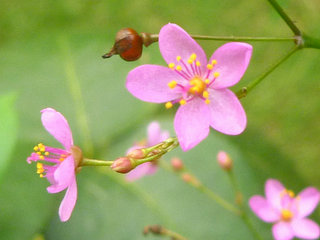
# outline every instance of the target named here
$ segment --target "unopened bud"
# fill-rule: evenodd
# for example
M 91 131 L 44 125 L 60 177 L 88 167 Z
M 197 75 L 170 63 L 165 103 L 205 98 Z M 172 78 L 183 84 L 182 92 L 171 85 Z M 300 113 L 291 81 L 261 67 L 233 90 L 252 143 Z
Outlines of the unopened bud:
M 136 159 L 141 159 L 145 157 L 145 154 L 143 150 L 141 149 L 135 149 L 131 151 L 127 154 L 128 157 Z
M 185 174 L 181 174 L 183 175 L 181 176 L 183 180 L 184 181 L 192 185 L 197 187 L 201 185 L 199 181 L 199 179 L 198 181 L 195 177 L 188 173 L 183 173 Z
M 230 171 L 231 170 L 233 166 L 233 162 L 229 155 L 225 152 L 224 151 L 220 151 L 217 155 L 217 159 L 218 163 L 220 166 L 222 168 L 227 171 Z
M 104 58 L 108 58 L 116 54 L 119 54 L 121 58 L 127 61 L 132 61 L 136 60 L 140 57 L 142 53 L 143 41 L 141 37 L 134 29 L 128 28 L 124 28 L 119 31 L 116 35 L 116 37 L 114 45 L 110 51 L 110 52 L 102 56 Z
M 135 168 L 135 166 L 134 161 L 127 157 L 121 157 L 117 159 L 116 159 L 110 167 L 113 171 L 115 171 L 119 173 L 127 173 L 131 171 L 131 170 Z
M 172 167 L 175 171 L 179 171 L 183 169 L 184 167 L 184 165 L 181 159 L 176 157 L 175 157 L 171 159 L 171 163 Z

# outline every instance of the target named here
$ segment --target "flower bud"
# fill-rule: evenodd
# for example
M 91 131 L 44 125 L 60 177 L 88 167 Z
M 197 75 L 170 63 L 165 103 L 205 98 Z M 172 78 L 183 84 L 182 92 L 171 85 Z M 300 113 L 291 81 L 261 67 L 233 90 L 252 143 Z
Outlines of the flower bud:
M 121 157 L 117 159 L 116 159 L 110 167 L 113 171 L 115 171 L 119 173 L 127 173 L 131 171 L 131 170 L 135 168 L 135 166 L 134 161 L 127 157 Z
M 171 159 L 171 164 L 172 168 L 176 171 L 179 171 L 183 169 L 184 167 L 184 165 L 181 159 L 177 157 L 175 157 Z
M 229 155 L 225 152 L 224 151 L 220 151 L 217 155 L 217 159 L 218 163 L 222 169 L 227 170 L 225 171 L 230 171 L 232 168 L 233 164 L 232 160 Z
M 198 179 L 197 179 L 192 175 L 188 173 L 184 173 L 183 175 L 182 173 L 182 177 L 181 175 L 183 181 L 185 181 L 185 182 L 190 184 L 196 187 L 199 187 L 201 185 Z
M 136 60 L 140 57 L 142 53 L 143 41 L 142 37 L 133 29 L 129 28 L 124 28 L 119 31 L 116 35 L 115 43 L 110 52 L 102 56 L 104 58 L 108 58 L 116 54 L 119 54 L 121 58 L 127 61 L 132 61 Z
M 143 150 L 141 149 L 135 149 L 131 151 L 126 155 L 129 157 L 135 159 L 141 159 L 145 157 L 145 154 Z

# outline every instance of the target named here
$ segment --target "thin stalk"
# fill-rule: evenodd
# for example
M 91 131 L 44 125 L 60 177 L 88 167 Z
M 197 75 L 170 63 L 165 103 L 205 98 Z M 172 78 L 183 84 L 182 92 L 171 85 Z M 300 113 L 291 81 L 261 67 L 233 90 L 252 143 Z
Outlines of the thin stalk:
M 288 41 L 295 41 L 295 37 L 257 37 L 237 36 L 212 36 L 200 35 L 196 35 L 190 34 L 191 37 L 198 40 L 207 40 L 226 41 L 268 41 L 266 42 L 275 41 L 281 41 L 279 42 Z M 151 43 L 159 41 L 158 40 L 159 34 L 150 34 Z
M 108 161 L 93 159 L 83 158 L 81 163 L 80 166 L 110 166 L 112 165 L 114 161 Z
M 292 31 L 296 36 L 301 36 L 301 32 L 298 28 L 290 18 L 284 11 L 280 5 L 278 4 L 276 0 L 268 0 L 268 1 L 272 6 L 278 13 L 280 16 L 286 23 Z
M 250 82 L 247 87 L 243 87 L 243 88 L 236 92 L 236 94 L 239 99 L 246 96 L 251 90 L 255 87 L 266 77 L 282 63 L 285 61 L 294 53 L 299 49 L 299 46 L 294 46 L 296 47 L 292 48 L 289 52 L 273 65 L 269 68 L 261 75 L 257 78 Z
M 168 236 L 175 240 L 187 240 L 186 238 L 179 234 L 170 230 L 166 229 L 164 231 L 164 235 Z

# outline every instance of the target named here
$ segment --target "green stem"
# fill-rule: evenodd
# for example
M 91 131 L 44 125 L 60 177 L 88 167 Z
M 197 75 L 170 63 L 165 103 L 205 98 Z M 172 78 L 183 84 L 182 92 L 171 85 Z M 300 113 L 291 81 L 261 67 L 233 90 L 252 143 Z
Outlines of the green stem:
M 249 229 L 256 239 L 260 240 L 264 240 L 262 236 L 259 233 L 253 226 L 251 221 L 250 220 L 248 216 L 245 212 L 244 210 L 243 213 L 241 217 L 246 224 Z
M 164 233 L 165 235 L 170 237 L 175 240 L 187 240 L 186 238 L 179 234 L 170 230 L 166 229 L 165 228 Z
M 276 0 L 268 0 L 268 1 L 286 23 L 292 31 L 296 36 L 301 36 L 301 32 L 298 28 L 293 22 L 290 18 L 284 11 L 280 5 L 278 4 Z
M 250 82 L 247 87 L 243 87 L 243 88 L 236 92 L 236 94 L 239 99 L 246 96 L 252 89 L 256 86 L 266 77 L 275 69 L 282 63 L 285 61 L 294 53 L 299 49 L 299 46 L 295 46 L 294 48 L 289 51 L 289 52 L 273 65 L 265 72 L 257 78 Z
M 268 41 L 266 42 L 275 41 L 281 41 L 279 42 L 288 41 L 295 41 L 295 37 L 257 37 L 237 36 L 212 36 L 200 35 L 196 35 L 190 34 L 191 37 L 198 40 L 207 40 L 226 41 Z M 151 34 L 149 35 L 151 43 L 150 44 L 154 42 L 157 42 L 158 40 L 159 35 L 157 34 Z
M 320 49 L 320 39 L 311 37 L 304 34 L 303 35 L 303 46 L 306 48 L 313 48 Z
M 236 215 L 240 216 L 241 214 L 241 212 L 235 207 L 230 203 L 208 188 L 199 181 L 197 181 L 197 184 L 194 184 L 190 183 L 190 185 L 194 187 L 206 195 L 218 204 L 227 210 L 231 212 Z M 175 171 L 164 161 L 162 161 L 158 164 L 166 170 L 180 177 L 181 173 Z M 189 170 L 188 172 L 184 167 L 184 171 L 182 172 L 187 172 L 191 174 Z
M 83 158 L 82 162 L 81 162 L 80 166 L 110 166 L 112 165 L 114 161 L 108 161 L 93 159 Z

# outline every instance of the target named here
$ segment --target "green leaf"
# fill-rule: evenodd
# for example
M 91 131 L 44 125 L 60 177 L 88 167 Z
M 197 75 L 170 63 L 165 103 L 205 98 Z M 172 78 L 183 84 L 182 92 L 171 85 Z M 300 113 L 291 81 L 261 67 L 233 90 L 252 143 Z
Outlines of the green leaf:
M 16 94 L 11 93 L 4 95 L 0 96 L 0 147 L 1 145 L 0 152 L 1 159 L 0 164 L 0 183 L 9 163 L 10 157 L 16 142 L 18 130 L 18 121 L 17 114 L 15 106 Z

